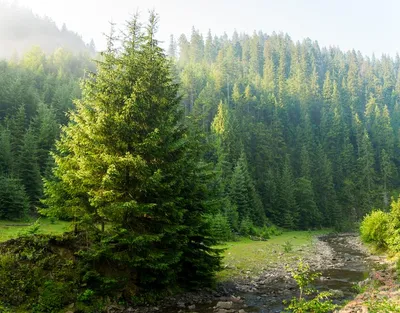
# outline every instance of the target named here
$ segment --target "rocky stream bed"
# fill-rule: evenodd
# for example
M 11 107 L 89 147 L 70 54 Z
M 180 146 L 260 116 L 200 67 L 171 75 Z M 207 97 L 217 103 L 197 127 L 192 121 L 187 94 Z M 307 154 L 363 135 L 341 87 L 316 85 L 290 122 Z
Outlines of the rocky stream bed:
M 295 282 L 285 269 L 286 265 L 283 255 L 282 262 L 254 277 L 222 283 L 216 290 L 206 290 L 194 293 L 188 293 L 166 299 L 157 306 L 124 309 L 116 307 L 109 307 L 109 313 L 124 312 L 147 313 L 159 312 L 172 313 L 184 313 L 189 312 L 196 313 L 238 313 L 253 312 L 266 313 L 281 312 L 284 308 L 283 301 L 298 295 L 298 289 Z M 316 288 L 320 290 L 329 290 L 334 294 L 335 302 L 342 303 L 346 300 L 352 300 L 356 295 L 354 285 L 367 279 L 374 265 L 384 262 L 379 258 L 371 256 L 362 245 L 356 234 L 324 235 L 316 238 L 312 248 L 303 260 L 310 264 L 312 270 L 323 274 L 315 283 Z M 363 312 L 356 309 L 344 312 Z

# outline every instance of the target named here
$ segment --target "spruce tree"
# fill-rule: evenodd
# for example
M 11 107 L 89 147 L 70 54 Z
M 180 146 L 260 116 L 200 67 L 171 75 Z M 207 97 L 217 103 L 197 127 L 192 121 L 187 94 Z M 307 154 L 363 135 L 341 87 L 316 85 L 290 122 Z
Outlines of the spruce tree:
M 157 15 L 151 13 L 148 25 L 143 28 L 136 16 L 129 24 L 126 36 L 119 45 L 112 32 L 109 38 L 107 50 L 97 65 L 97 73 L 92 73 L 82 86 L 82 99 L 75 101 L 76 109 L 70 116 L 71 122 L 64 128 L 54 156 L 56 165 L 54 171 L 55 181 L 46 183 L 46 199 L 44 203 L 50 207 L 43 212 L 68 214 L 80 223 L 80 227 L 95 234 L 111 244 L 102 244 L 102 253 L 92 253 L 93 263 L 100 262 L 101 255 L 120 268 L 125 270 L 125 280 L 135 284 L 124 285 L 131 293 L 135 290 L 153 291 L 179 285 L 191 286 L 209 284 L 213 278 L 213 272 L 219 267 L 219 257 L 211 247 L 215 242 L 210 235 L 204 216 L 210 211 L 207 204 L 209 175 L 206 165 L 199 162 L 201 154 L 199 140 L 188 131 L 183 120 L 177 86 L 171 74 L 171 65 L 155 38 L 157 26 Z M 97 226 L 105 223 L 109 226 L 101 231 Z
M 19 180 L 12 178 L 5 177 L 0 175 L 0 219 L 4 220 L 14 220 L 24 218 L 28 212 L 29 200 L 23 186 Z
M 293 178 L 292 169 L 290 162 L 289 155 L 286 155 L 282 170 L 278 187 L 278 192 L 280 211 L 281 212 L 279 225 L 289 229 L 295 228 L 298 224 L 298 208 L 295 197 L 295 183 Z
M 37 204 L 41 196 L 42 188 L 42 180 L 41 178 L 37 155 L 37 140 L 31 128 L 24 134 L 20 157 L 18 161 L 18 176 L 22 183 L 29 198 L 31 205 Z

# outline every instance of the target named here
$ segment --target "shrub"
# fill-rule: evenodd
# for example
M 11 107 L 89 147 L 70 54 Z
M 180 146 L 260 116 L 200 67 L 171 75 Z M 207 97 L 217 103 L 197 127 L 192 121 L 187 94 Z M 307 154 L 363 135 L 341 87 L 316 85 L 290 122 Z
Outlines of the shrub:
M 297 268 L 286 268 L 290 273 L 292 277 L 296 282 L 299 288 L 300 292 L 298 298 L 294 297 L 288 304 L 284 312 L 293 313 L 302 313 L 309 312 L 322 313 L 326 313 L 334 311 L 338 306 L 333 304 L 332 300 L 328 299 L 333 295 L 328 292 L 321 292 L 317 293 L 315 297 L 309 300 L 303 297 L 306 295 L 311 295 L 314 291 L 311 286 L 315 279 L 322 275 L 319 273 L 313 273 L 311 272 L 309 264 L 305 263 L 301 260 L 297 263 Z M 288 303 L 285 300 L 284 303 Z
M 246 217 L 241 221 L 239 231 L 241 235 L 246 236 L 257 236 L 258 234 L 256 227 L 253 224 L 250 218 Z
M 272 238 L 271 237 L 270 230 L 266 227 L 264 227 L 261 232 L 260 235 L 261 238 L 265 240 L 268 239 Z
M 281 235 L 282 234 L 282 230 L 281 230 L 277 227 L 275 225 L 271 225 L 267 227 L 263 227 L 262 234 L 268 234 L 269 237 Z
M 293 246 L 291 242 L 289 241 L 285 241 L 285 243 L 283 245 L 283 249 L 285 253 L 289 253 L 293 251 Z
M 39 297 L 37 305 L 34 306 L 33 312 L 43 313 L 46 312 L 57 312 L 61 310 L 61 309 L 72 301 L 71 294 L 70 285 L 67 283 L 56 282 L 51 280 L 45 282 L 42 290 Z
M 388 226 L 387 235 L 388 233 L 387 243 L 388 247 L 391 252 L 396 252 L 394 253 L 400 252 L 400 198 L 396 201 L 395 202 L 392 198 L 391 208 Z
M 385 247 L 387 244 L 388 235 L 389 219 L 390 218 L 389 214 L 379 210 L 376 210 L 367 215 L 362 222 L 360 229 L 361 233 L 361 237 L 364 242 L 372 242 L 376 244 L 380 247 Z
M 40 222 L 40 218 L 39 218 L 31 225 L 25 229 L 20 232 L 19 231 L 19 236 L 28 236 L 37 234 L 40 230 L 41 225 Z

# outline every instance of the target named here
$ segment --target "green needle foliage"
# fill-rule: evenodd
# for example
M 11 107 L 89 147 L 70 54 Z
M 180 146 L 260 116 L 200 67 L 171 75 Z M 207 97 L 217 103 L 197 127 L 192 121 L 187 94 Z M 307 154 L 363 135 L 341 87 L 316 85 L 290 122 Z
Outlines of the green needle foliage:
M 151 12 L 148 24 L 143 26 L 136 15 L 129 24 L 122 39 L 117 40 L 113 31 L 108 38 L 108 47 L 97 64 L 97 72 L 89 75 L 82 85 L 82 99 L 75 101 L 76 109 L 70 116 L 70 123 L 64 127 L 54 155 L 55 164 L 54 179 L 45 181 L 46 208 L 42 212 L 48 215 L 74 218 L 78 230 L 86 231 L 92 241 L 91 247 L 81 255 L 99 265 L 109 262 L 126 284 L 125 295 L 134 296 L 141 292 L 207 285 L 213 281 L 213 273 L 219 266 L 220 259 L 217 251 L 211 248 L 214 242 L 204 216 L 211 211 L 205 200 L 209 200 L 207 184 L 211 181 L 211 173 L 207 164 L 200 162 L 202 153 L 198 135 L 188 131 L 183 119 L 178 88 L 171 74 L 171 65 L 155 38 L 158 17 Z

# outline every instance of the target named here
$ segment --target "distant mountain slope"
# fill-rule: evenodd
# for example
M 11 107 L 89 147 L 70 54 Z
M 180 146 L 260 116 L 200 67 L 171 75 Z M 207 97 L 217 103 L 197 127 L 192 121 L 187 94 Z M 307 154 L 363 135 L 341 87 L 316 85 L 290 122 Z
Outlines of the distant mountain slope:
M 16 51 L 19 56 L 28 50 L 33 46 L 38 45 L 47 53 L 51 53 L 59 47 L 63 47 L 74 52 L 85 52 L 94 53 L 94 44 L 87 45 L 78 34 L 68 30 L 64 25 L 61 30 L 57 26 L 50 18 L 37 16 L 30 9 L 21 7 L 16 4 L 11 4 L 5 3 L 0 1 L 0 58 L 10 58 Z

